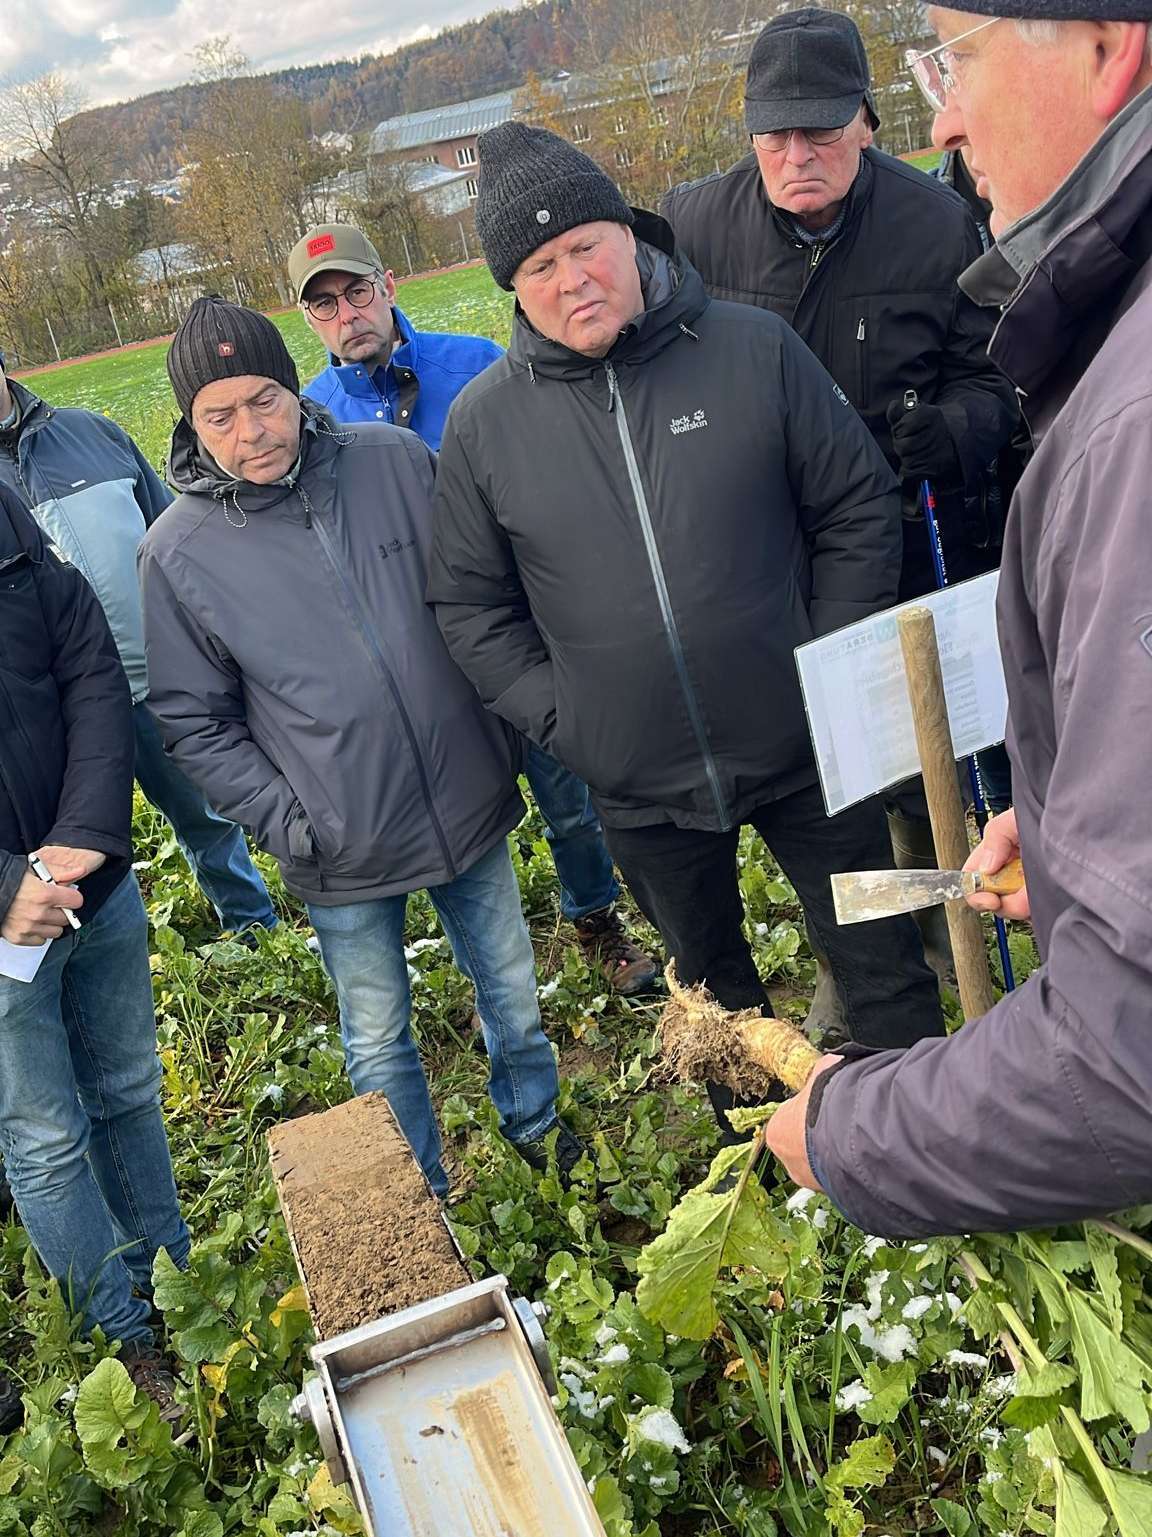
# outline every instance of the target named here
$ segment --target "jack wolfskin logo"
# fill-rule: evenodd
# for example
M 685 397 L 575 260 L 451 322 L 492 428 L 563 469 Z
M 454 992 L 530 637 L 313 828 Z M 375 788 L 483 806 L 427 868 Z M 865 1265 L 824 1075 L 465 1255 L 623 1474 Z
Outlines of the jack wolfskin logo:
M 674 419 L 669 423 L 670 429 L 674 436 L 708 427 L 709 423 L 703 409 L 698 409 L 691 416 L 685 415 Z
M 386 560 L 391 556 L 396 555 L 414 546 L 416 542 L 414 538 L 403 542 L 395 537 L 386 544 L 380 544 L 378 548 L 382 558 Z
M 220 341 L 217 348 L 218 354 L 221 358 L 226 358 L 234 356 L 235 352 L 235 348 L 234 343 L 227 341 Z
M 847 406 L 851 405 L 849 399 L 843 390 L 837 384 L 833 383 L 833 392 L 843 405 Z

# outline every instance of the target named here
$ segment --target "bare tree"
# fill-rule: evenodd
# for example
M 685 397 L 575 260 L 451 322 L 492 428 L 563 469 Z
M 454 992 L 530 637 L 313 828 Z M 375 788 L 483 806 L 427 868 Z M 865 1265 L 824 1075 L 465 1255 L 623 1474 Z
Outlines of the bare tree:
M 10 84 L 0 94 L 0 134 L 20 163 L 21 182 L 42 224 L 72 246 L 82 259 L 92 303 L 106 304 L 108 298 L 100 249 L 99 216 L 111 178 L 109 151 L 91 118 L 82 114 L 85 95 L 61 74 L 54 72 L 26 82 Z

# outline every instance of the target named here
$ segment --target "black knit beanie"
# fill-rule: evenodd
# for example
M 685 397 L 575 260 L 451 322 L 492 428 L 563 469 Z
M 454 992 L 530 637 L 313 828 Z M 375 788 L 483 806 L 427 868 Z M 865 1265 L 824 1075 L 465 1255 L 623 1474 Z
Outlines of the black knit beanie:
M 511 289 L 513 276 L 521 263 L 544 243 L 582 224 L 604 220 L 631 225 L 635 217 L 616 184 L 590 157 L 550 131 L 510 119 L 478 137 L 480 178 L 475 211 L 476 230 L 494 280 L 504 289 Z
M 217 380 L 248 375 L 272 379 L 299 396 L 299 381 L 296 367 L 278 328 L 260 312 L 237 305 L 213 295 L 194 300 L 172 342 L 166 359 L 169 376 L 180 410 L 190 422 L 193 399 L 203 386 Z

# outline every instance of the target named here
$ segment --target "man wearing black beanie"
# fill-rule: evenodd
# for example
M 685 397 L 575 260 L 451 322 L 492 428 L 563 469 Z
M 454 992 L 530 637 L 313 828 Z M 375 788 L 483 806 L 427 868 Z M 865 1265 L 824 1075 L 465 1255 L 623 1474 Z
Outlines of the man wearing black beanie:
M 850 1031 L 871 1045 L 906 1045 L 943 1030 L 937 989 L 911 918 L 885 919 L 865 934 L 835 925 L 828 875 L 887 863 L 890 853 L 883 813 L 871 804 L 826 817 L 792 653 L 795 645 L 892 602 L 900 569 L 899 506 L 894 479 L 857 413 L 792 330 L 774 314 L 709 299 L 662 219 L 629 207 L 609 177 L 588 156 L 548 131 L 511 121 L 481 136 L 477 228 L 496 280 L 517 294 L 510 352 L 464 388 L 450 410 L 439 460 L 429 594 L 452 653 L 490 707 L 589 784 L 613 858 L 686 982 L 704 981 L 728 1008 L 765 1006 L 768 1000 L 742 926 L 737 853 L 743 823 L 760 831 L 805 903 L 842 989 Z M 713 1102 L 722 1114 L 732 1096 L 714 1085 Z
M 946 1041 L 925 1043 L 910 1054 L 828 1064 L 767 1128 L 767 1140 L 800 1183 L 821 1186 L 855 1223 L 885 1237 L 1044 1227 L 1096 1217 L 1152 1199 L 1152 839 L 1148 759 L 1152 730 L 1152 542 L 1148 490 L 1152 477 L 1152 70 L 1148 0 L 969 0 L 970 11 L 929 8 L 940 44 L 907 62 L 937 114 L 934 141 L 941 150 L 967 147 L 978 193 L 990 200 L 997 244 L 960 279 L 970 297 L 1000 314 L 990 353 L 1022 391 L 1037 449 L 1012 501 L 1000 580 L 999 621 L 1007 682 L 1015 809 L 992 821 L 969 866 L 991 872 L 1021 854 L 1028 890 L 1013 898 L 973 897 L 973 905 L 1032 920 L 1042 963 L 1023 986 Z
M 452 662 L 424 599 L 434 459 L 417 435 L 381 422 L 340 431 L 322 408 L 301 399 L 294 365 L 276 325 L 258 313 L 210 297 L 195 302 L 170 348 L 168 370 L 183 416 L 174 433 L 168 476 L 180 495 L 141 545 L 140 562 L 151 705 L 170 753 L 216 808 L 244 826 L 278 861 L 287 888 L 305 902 L 338 997 L 348 1073 L 356 1092 L 383 1091 L 437 1195 L 448 1191 L 440 1141 L 424 1071 L 410 1029 L 411 1001 L 403 935 L 407 895 L 426 889 L 461 968 L 475 984 L 501 1130 L 533 1166 L 544 1168 L 553 1152 L 565 1179 L 584 1149 L 556 1116 L 557 1070 L 539 1015 L 533 954 L 505 837 L 524 811 L 516 785 L 519 749 Z

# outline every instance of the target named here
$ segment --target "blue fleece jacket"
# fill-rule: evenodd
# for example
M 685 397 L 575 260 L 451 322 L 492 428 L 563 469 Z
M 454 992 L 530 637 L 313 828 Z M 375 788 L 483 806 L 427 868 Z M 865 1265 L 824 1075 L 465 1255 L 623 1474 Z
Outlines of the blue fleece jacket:
M 397 306 L 392 310 L 402 339 L 387 364 L 372 371 L 356 363 L 342 364 L 335 360 L 305 387 L 304 393 L 332 413 L 338 422 L 386 421 L 414 430 L 429 448 L 438 451 L 449 406 L 468 382 L 502 356 L 503 350 L 496 342 L 474 335 L 418 332 Z
M 9 380 L 9 387 L 20 408 L 20 431 L 14 442 L 10 433 L 0 433 L 0 485 L 12 490 L 29 509 L 56 551 L 88 580 L 103 608 L 128 678 L 134 703 L 148 695 L 136 551 L 147 529 L 174 498 L 126 432 L 107 417 L 84 409 L 51 406 L 20 384 Z

